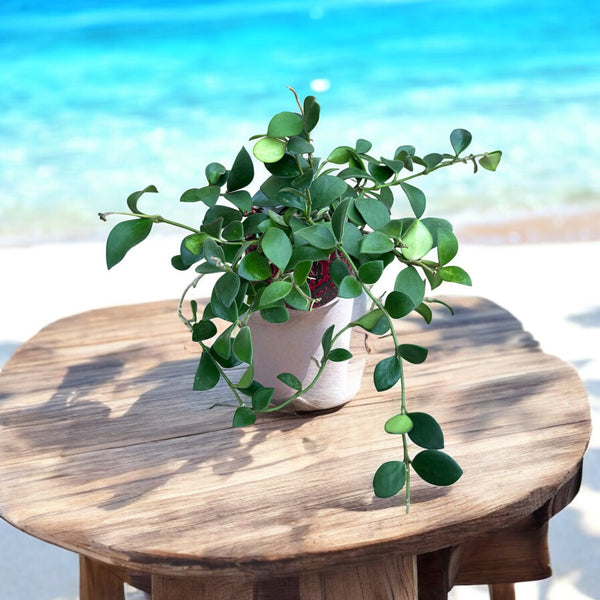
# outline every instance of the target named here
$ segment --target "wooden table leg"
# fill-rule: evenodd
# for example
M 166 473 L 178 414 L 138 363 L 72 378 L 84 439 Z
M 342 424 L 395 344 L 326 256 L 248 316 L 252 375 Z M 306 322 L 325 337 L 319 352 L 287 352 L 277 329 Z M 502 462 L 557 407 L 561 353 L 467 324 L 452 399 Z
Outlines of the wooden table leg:
M 112 571 L 109 566 L 88 557 L 80 555 L 80 600 L 124 600 L 124 587 L 123 580 Z
M 490 600 L 516 600 L 515 590 L 515 586 L 511 583 L 506 584 L 491 584 L 488 586 L 490 595 Z

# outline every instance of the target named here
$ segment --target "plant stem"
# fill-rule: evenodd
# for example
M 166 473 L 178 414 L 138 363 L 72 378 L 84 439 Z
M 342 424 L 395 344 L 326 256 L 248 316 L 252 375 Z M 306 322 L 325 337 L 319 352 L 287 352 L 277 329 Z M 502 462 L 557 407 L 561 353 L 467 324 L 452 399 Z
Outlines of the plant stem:
M 113 212 L 98 213 L 99 218 L 104 221 L 106 221 L 106 217 L 112 215 L 120 215 L 150 220 L 156 223 L 163 223 L 191 231 L 195 233 L 201 233 L 201 231 L 184 224 L 164 218 L 160 215 L 149 215 L 141 213 L 122 212 L 116 211 L 111 211 Z

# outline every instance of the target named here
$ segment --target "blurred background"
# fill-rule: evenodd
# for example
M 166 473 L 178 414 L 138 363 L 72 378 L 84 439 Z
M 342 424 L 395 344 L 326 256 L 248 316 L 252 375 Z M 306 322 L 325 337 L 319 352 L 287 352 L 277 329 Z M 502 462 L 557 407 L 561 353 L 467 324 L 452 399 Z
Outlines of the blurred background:
M 598 207 L 600 199 L 600 168 L 598 161 L 600 82 L 600 3 L 583 0 L 480 0 L 344 0 L 172 1 L 167 8 L 162 0 L 2 0 L 0 7 L 0 245 L 105 236 L 107 228 L 97 221 L 97 211 L 123 208 L 126 195 L 154 183 L 162 194 L 149 200 L 166 213 L 177 214 L 181 192 L 204 184 L 204 166 L 214 160 L 230 166 L 241 145 L 253 134 L 264 132 L 271 114 L 296 107 L 287 85 L 294 87 L 302 97 L 313 93 L 322 105 L 322 121 L 314 133 L 317 152 L 324 156 L 335 146 L 362 137 L 372 140 L 376 154 L 392 153 L 401 144 L 413 144 L 421 154 L 449 151 L 449 131 L 460 126 L 473 132 L 472 150 L 504 150 L 500 173 L 470 177 L 471 167 L 440 173 L 422 184 L 428 195 L 432 213 L 465 220 L 487 220 Z
M 473 132 L 472 151 L 502 149 L 504 156 L 498 172 L 473 175 L 471 166 L 442 172 L 418 182 L 429 198 L 429 215 L 450 218 L 453 223 L 509 231 L 503 242 L 525 240 L 510 224 L 524 218 L 545 228 L 549 217 L 556 225 L 553 241 L 594 239 L 592 229 L 600 230 L 600 2 L 585 0 L 380 0 L 269 0 L 241 1 L 141 0 L 0 0 L 0 286 L 0 367 L 15 348 L 44 324 L 63 315 L 102 305 L 174 296 L 180 290 L 163 252 L 160 265 L 132 255 L 131 267 L 105 274 L 102 245 L 110 228 L 96 217 L 99 211 L 122 210 L 128 194 L 154 183 L 161 193 L 143 197 L 148 211 L 175 217 L 186 214 L 178 200 L 183 190 L 204 185 L 204 165 L 215 160 L 230 167 L 239 149 L 252 135 L 264 132 L 273 113 L 296 108 L 289 85 L 302 97 L 313 93 L 322 105 L 321 120 L 313 135 L 318 154 L 325 155 L 335 146 L 369 138 L 375 155 L 389 155 L 401 144 L 414 144 L 419 154 L 448 151 L 450 130 L 459 127 Z M 513 311 L 547 348 L 576 366 L 589 389 L 595 416 L 600 405 L 600 360 L 597 335 L 600 323 L 595 272 L 600 257 L 597 244 L 562 246 L 465 247 L 465 264 L 477 283 L 475 293 L 489 296 Z M 552 522 L 551 545 L 556 576 L 550 581 L 518 585 L 518 600 L 588 600 L 600 597 L 596 565 L 600 557 L 598 436 L 588 457 L 583 493 Z M 77 593 L 77 557 L 38 541 L 0 523 L 0 599 L 75 600 Z M 486 589 L 457 588 L 450 596 L 456 600 L 487 599 Z

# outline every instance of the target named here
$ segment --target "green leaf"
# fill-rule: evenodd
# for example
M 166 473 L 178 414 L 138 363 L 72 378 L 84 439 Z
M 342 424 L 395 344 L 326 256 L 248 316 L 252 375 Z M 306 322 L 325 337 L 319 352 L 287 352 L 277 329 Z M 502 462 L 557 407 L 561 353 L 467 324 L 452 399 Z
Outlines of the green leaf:
M 298 263 L 294 269 L 293 274 L 294 282 L 298 285 L 302 285 L 305 283 L 313 265 L 312 261 L 303 261 Z
M 253 152 L 257 159 L 264 163 L 274 163 L 280 160 L 284 156 L 286 149 L 286 144 L 284 141 L 271 137 L 265 137 L 261 139 L 254 145 Z
M 245 406 L 241 406 L 236 409 L 234 415 L 232 425 L 234 428 L 247 426 L 255 423 L 256 419 L 256 415 L 249 407 Z
M 298 164 L 298 157 L 286 152 L 282 158 L 276 162 L 268 163 L 266 165 L 267 170 L 275 176 L 288 178 L 298 178 L 302 173 Z M 308 163 L 304 160 L 299 162 L 305 167 L 308 167 Z
M 267 135 L 274 138 L 282 138 L 300 135 L 304 128 L 304 123 L 301 116 L 292 112 L 281 112 L 272 117 L 269 123 L 267 131 Z
M 233 352 L 239 360 L 248 364 L 252 364 L 253 354 L 253 346 L 250 328 L 248 326 L 244 326 L 239 331 L 233 341 Z
M 281 323 L 286 322 L 290 319 L 288 310 L 283 306 L 278 306 L 261 309 L 260 312 L 261 316 L 265 321 L 273 323 Z
M 387 433 L 394 434 L 405 434 L 409 432 L 413 427 L 413 422 L 407 414 L 397 414 L 386 421 L 384 428 Z
M 209 238 L 204 241 L 203 248 L 203 254 L 206 260 L 210 263 L 218 266 L 219 263 L 225 262 L 225 258 L 223 250 L 215 240 L 211 238 Z
M 196 202 L 201 201 L 209 207 L 213 207 L 218 201 L 220 194 L 220 188 L 216 186 L 208 186 L 201 188 L 195 188 L 189 189 L 183 193 L 180 199 L 180 202 Z
M 411 297 L 403 292 L 393 291 L 388 294 L 385 300 L 385 309 L 393 319 L 399 319 L 409 314 L 415 307 L 415 305 Z
M 304 113 L 304 130 L 308 133 L 314 129 L 318 122 L 320 114 L 320 106 L 314 96 L 307 96 L 304 101 L 303 105 Z
M 217 329 L 213 322 L 209 320 L 200 320 L 192 325 L 192 341 L 197 342 L 208 339 L 212 338 L 217 333 Z
M 328 359 L 334 362 L 342 362 L 348 360 L 352 358 L 352 353 L 346 349 L 342 348 L 336 348 L 331 350 L 328 355 Z
M 336 164 L 343 164 L 348 162 L 351 156 L 355 155 L 356 153 L 354 149 L 348 146 L 341 146 L 334 149 L 327 158 L 327 162 L 330 162 Z
M 363 237 L 360 246 L 360 252 L 364 254 L 371 254 L 380 255 L 391 251 L 394 247 L 394 243 L 384 234 L 378 231 L 374 231 Z
M 433 238 L 427 227 L 416 218 L 411 226 L 403 237 L 402 242 L 405 247 L 401 248 L 402 255 L 408 260 L 418 260 L 424 257 L 433 247 Z
M 252 384 L 254 376 L 254 366 L 250 363 L 241 377 L 238 382 L 235 386 L 239 389 L 246 389 Z
M 261 387 L 255 391 L 252 395 L 252 406 L 255 411 L 261 411 L 267 408 L 269 405 L 273 396 L 274 388 L 270 387 Z
M 119 223 L 113 227 L 108 236 L 106 244 L 106 258 L 107 268 L 110 269 L 121 261 L 130 249 L 144 240 L 149 235 L 153 223 L 150 219 L 140 218 L 130 220 L 124 221 Z
M 480 166 L 487 170 L 495 172 L 501 160 L 502 155 L 502 151 L 494 151 L 482 157 L 479 161 Z
M 206 236 L 211 237 L 217 239 L 220 237 L 223 225 L 223 218 L 219 217 L 211 221 L 205 221 L 201 226 L 201 230 Z
M 213 162 L 208 165 L 205 169 L 205 174 L 209 185 L 213 185 L 220 186 L 224 183 L 226 179 L 227 169 L 223 165 L 219 163 Z
M 137 207 L 137 203 L 140 197 L 145 193 L 158 193 L 157 189 L 154 185 L 150 185 L 143 190 L 134 192 L 128 196 L 127 201 L 127 205 L 131 212 L 141 214 Z
M 247 213 L 252 210 L 252 198 L 249 192 L 245 190 L 237 190 L 239 191 L 229 192 L 225 194 L 225 198 L 228 200 L 241 211 Z
M 292 284 L 288 281 L 277 281 L 272 283 L 267 287 L 264 290 L 260 298 L 259 307 L 263 308 L 267 307 L 286 297 L 292 289 Z
M 339 287 L 343 279 L 349 275 L 350 273 L 348 265 L 340 259 L 335 259 L 330 263 L 329 268 L 329 273 L 336 286 Z
M 427 164 L 427 169 L 432 169 L 442 162 L 443 158 L 442 154 L 436 153 L 432 153 L 423 157 L 424 162 Z
M 470 144 L 472 140 L 472 136 L 470 132 L 464 129 L 456 129 L 451 132 L 450 137 L 451 144 L 454 150 L 456 157 L 467 148 Z
M 231 332 L 233 331 L 234 325 L 232 324 L 224 331 L 219 335 L 213 344 L 212 349 L 215 352 L 222 358 L 226 360 L 231 356 L 232 342 Z
M 411 205 L 411 207 L 418 220 L 421 217 L 425 211 L 426 205 L 426 198 L 424 193 L 419 189 L 405 182 L 401 182 L 400 184 L 408 199 Z
M 356 199 L 355 204 L 356 208 L 370 228 L 377 229 L 385 225 L 390 219 L 390 215 L 385 205 L 377 199 L 364 197 Z
M 244 188 L 252 182 L 254 175 L 254 169 L 251 157 L 245 148 L 243 146 L 237 155 L 229 174 L 227 182 L 227 192 L 232 192 Z
M 440 449 L 444 448 L 444 438 L 442 429 L 435 419 L 429 414 L 421 412 L 408 413 L 413 423 L 413 427 L 409 435 L 410 439 L 417 445 L 427 449 Z
M 373 488 L 375 495 L 379 498 L 388 498 L 394 496 L 404 487 L 406 479 L 406 469 L 404 463 L 399 461 L 389 461 L 380 465 L 375 474 L 373 480 Z
M 345 199 L 339 204 L 334 211 L 332 218 L 332 229 L 335 236 L 338 241 L 342 241 L 346 222 L 349 204 L 349 200 Z
M 282 271 L 284 271 L 290 260 L 292 253 L 292 245 L 287 235 L 282 230 L 277 227 L 272 227 L 263 235 L 262 245 L 262 249 L 266 257 Z
M 429 324 L 432 322 L 433 314 L 431 308 L 427 305 L 421 302 L 414 310 L 421 315 L 427 324 Z
M 400 344 L 397 350 L 400 356 L 409 362 L 415 364 L 419 364 L 423 363 L 426 359 L 428 354 L 428 349 L 424 347 L 418 345 L 410 344 Z
M 220 377 L 220 373 L 212 358 L 210 356 L 207 351 L 204 351 L 201 356 L 195 375 L 193 386 L 193 391 L 204 391 L 209 390 L 215 387 L 219 381 Z
M 252 251 L 245 255 L 238 265 L 238 273 L 241 277 L 250 281 L 262 281 L 270 278 L 272 274 L 270 264 L 265 256 L 256 251 Z
M 355 148 L 357 153 L 362 154 L 369 152 L 372 147 L 372 143 L 368 140 L 360 138 L 356 141 Z
M 331 250 L 335 247 L 336 241 L 331 230 L 323 224 L 316 224 L 294 232 L 296 233 L 294 234 L 301 239 L 309 243 L 313 247 L 324 250 Z
M 224 240 L 231 241 L 236 241 L 244 239 L 244 229 L 243 224 L 239 221 L 233 221 L 226 226 L 222 231 L 222 236 Z
M 394 286 L 394 290 L 407 294 L 412 300 L 415 307 L 422 303 L 426 289 L 425 283 L 418 271 L 414 266 L 408 266 L 397 274 Z
M 374 260 L 362 264 L 359 268 L 358 274 L 360 281 L 366 284 L 373 284 L 377 282 L 381 276 L 383 272 L 384 268 L 384 264 L 382 260 Z
M 379 322 L 383 316 L 383 312 L 381 309 L 377 308 L 363 315 L 353 322 L 353 326 L 357 326 L 361 327 L 367 331 L 371 331 Z
M 440 268 L 438 272 L 439 276 L 443 281 L 455 283 L 468 286 L 472 285 L 471 279 L 467 272 L 461 268 L 457 266 L 447 266 Z
M 216 281 L 214 289 L 220 301 L 226 306 L 230 306 L 235 299 L 240 287 L 240 277 L 235 273 L 229 271 L 226 272 Z
M 304 138 L 297 136 L 292 136 L 288 141 L 287 147 L 287 151 L 294 154 L 311 154 L 314 152 L 314 148 L 312 144 Z
M 285 384 L 293 389 L 298 390 L 298 391 L 302 389 L 302 384 L 297 377 L 290 373 L 281 373 L 276 377 Z
M 402 366 L 400 360 L 394 355 L 380 361 L 376 366 L 374 372 L 374 383 L 377 391 L 379 392 L 387 390 L 394 386 L 400 379 L 402 374 Z
M 362 287 L 358 280 L 356 280 L 353 276 L 349 275 L 342 279 L 338 288 L 338 296 L 341 298 L 355 298 L 361 295 L 362 291 Z
M 309 300 L 311 292 L 308 283 L 306 282 L 300 286 L 302 293 L 294 286 L 285 299 L 285 305 L 297 310 L 308 311 L 310 308 L 310 300 Z
M 335 327 L 335 324 L 328 327 L 324 332 L 321 339 L 321 343 L 323 350 L 323 355 L 327 355 L 331 349 L 333 335 Z
M 331 204 L 345 193 L 348 187 L 345 181 L 335 176 L 329 175 L 322 175 L 313 180 L 310 189 L 312 200 L 312 210 L 319 210 Z
M 452 231 L 444 228 L 437 229 L 437 246 L 438 260 L 441 266 L 450 262 L 456 255 L 458 251 L 458 240 Z
M 189 252 L 194 258 L 202 255 L 204 242 L 210 237 L 207 233 L 196 233 L 188 236 L 183 240 L 183 248 Z
M 432 485 L 443 486 L 453 485 L 461 476 L 463 472 L 460 466 L 448 455 L 438 450 L 423 450 L 414 457 L 412 461 L 412 466 L 417 474 L 424 480 Z

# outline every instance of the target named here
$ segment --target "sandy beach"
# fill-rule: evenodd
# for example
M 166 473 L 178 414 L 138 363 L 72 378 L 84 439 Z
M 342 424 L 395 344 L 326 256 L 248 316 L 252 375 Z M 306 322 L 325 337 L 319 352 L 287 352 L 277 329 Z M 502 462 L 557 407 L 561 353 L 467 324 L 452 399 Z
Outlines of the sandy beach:
M 471 294 L 487 297 L 510 310 L 539 341 L 546 352 L 559 356 L 577 369 L 589 392 L 593 421 L 600 423 L 600 304 L 596 271 L 600 258 L 600 212 L 509 221 L 492 227 L 484 224 L 463 226 L 456 231 L 463 242 L 456 262 L 469 271 L 474 283 L 473 288 L 446 288 L 444 293 Z M 127 304 L 176 297 L 191 275 L 177 272 L 169 265 L 169 257 L 177 252 L 179 239 L 159 236 L 132 251 L 122 264 L 106 272 L 103 242 L 84 242 L 0 248 L 0 274 L 3 290 L 0 317 L 0 366 L 17 347 L 46 324 L 64 316 L 95 308 L 118 304 Z M 596 571 L 600 558 L 600 483 L 600 436 L 595 429 L 585 463 L 583 488 L 574 502 L 551 521 L 550 540 L 554 576 L 547 581 L 519 584 L 516 591 L 518 600 L 592 600 L 600 597 L 600 581 Z M 77 596 L 77 561 L 74 555 L 36 540 L 2 523 L 0 527 L 3 543 L 0 552 L 0 596 L 5 600 L 74 600 Z M 485 588 L 464 588 L 453 589 L 451 596 L 454 600 L 482 600 L 488 597 Z

